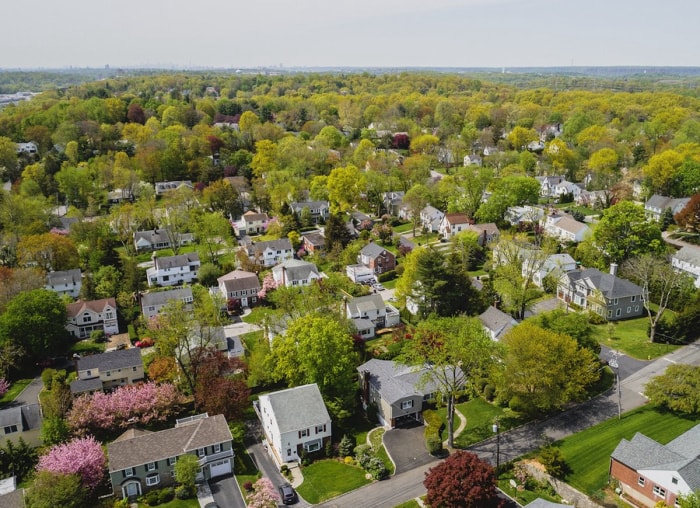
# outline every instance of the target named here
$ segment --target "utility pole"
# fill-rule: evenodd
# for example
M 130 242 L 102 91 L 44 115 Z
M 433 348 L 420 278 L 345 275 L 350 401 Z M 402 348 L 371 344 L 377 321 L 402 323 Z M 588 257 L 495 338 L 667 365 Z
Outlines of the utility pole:
M 498 419 L 497 418 L 492 426 L 492 430 L 496 435 L 496 444 L 497 446 L 496 451 L 496 478 L 498 479 L 499 474 L 500 458 L 500 431 Z
M 608 362 L 609 366 L 614 369 L 615 375 L 615 380 L 617 388 L 618 408 L 618 420 L 622 419 L 621 418 L 621 392 L 619 372 L 619 366 L 618 357 L 619 353 L 616 351 L 612 351 L 610 360 Z

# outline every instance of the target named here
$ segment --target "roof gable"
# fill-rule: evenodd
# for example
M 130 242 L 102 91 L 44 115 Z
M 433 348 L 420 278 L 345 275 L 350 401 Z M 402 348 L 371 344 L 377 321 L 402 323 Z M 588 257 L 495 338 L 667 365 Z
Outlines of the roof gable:
M 263 395 L 259 399 L 267 399 L 273 412 L 273 416 L 277 422 L 278 428 L 281 434 L 305 428 L 315 424 L 330 422 L 330 417 L 317 384 L 313 383 Z

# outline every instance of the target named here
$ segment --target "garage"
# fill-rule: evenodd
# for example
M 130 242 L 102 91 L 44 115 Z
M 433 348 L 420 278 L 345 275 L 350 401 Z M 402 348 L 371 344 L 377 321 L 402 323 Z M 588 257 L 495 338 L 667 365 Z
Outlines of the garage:
M 225 459 L 213 462 L 210 465 L 210 478 L 212 478 L 232 473 L 230 458 Z

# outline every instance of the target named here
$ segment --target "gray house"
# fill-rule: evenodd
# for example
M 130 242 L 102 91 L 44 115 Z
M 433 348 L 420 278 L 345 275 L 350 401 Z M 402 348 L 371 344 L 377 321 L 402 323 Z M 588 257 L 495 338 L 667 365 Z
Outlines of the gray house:
M 203 481 L 231 473 L 233 469 L 233 460 L 232 436 L 223 414 L 209 417 L 207 413 L 178 420 L 174 428 L 155 432 L 133 429 L 128 430 L 113 442 L 107 445 L 107 452 L 109 463 L 109 474 L 114 494 L 123 498 L 133 499 L 148 490 L 161 488 L 174 483 L 174 467 L 178 459 L 187 454 L 197 456 L 201 468 L 197 481 Z
M 0 410 L 0 440 L 4 441 L 7 439 L 17 442 L 20 437 L 31 446 L 37 446 L 41 445 L 40 432 L 42 421 L 41 411 L 38 404 L 28 404 Z
M 193 302 L 193 293 L 190 287 L 180 288 L 146 293 L 141 296 L 141 307 L 144 318 L 149 319 L 159 314 L 164 307 L 172 300 L 179 300 L 183 302 L 187 311 L 191 310 Z
M 687 197 L 683 198 L 675 198 L 654 194 L 649 199 L 645 204 L 645 212 L 648 218 L 659 221 L 662 217 L 666 209 L 670 209 L 674 215 L 681 211 L 686 206 L 691 199 Z
M 593 268 L 569 271 L 561 275 L 558 283 L 557 294 L 558 298 L 568 304 L 573 304 L 584 310 L 590 310 L 611 321 L 637 317 L 643 314 L 642 288 L 627 280 L 616 276 L 617 265 L 612 263 L 610 273 L 605 273 Z
M 70 384 L 71 392 L 75 395 L 82 393 L 89 393 L 97 391 L 110 390 L 122 386 L 131 385 L 144 380 L 144 369 L 140 348 L 131 348 L 86 356 L 76 360 L 77 379 Z
M 290 204 L 290 208 L 300 217 L 305 208 L 309 210 L 312 222 L 316 224 L 323 223 L 327 220 L 330 214 L 330 206 L 328 201 L 306 201 L 302 202 L 295 202 Z

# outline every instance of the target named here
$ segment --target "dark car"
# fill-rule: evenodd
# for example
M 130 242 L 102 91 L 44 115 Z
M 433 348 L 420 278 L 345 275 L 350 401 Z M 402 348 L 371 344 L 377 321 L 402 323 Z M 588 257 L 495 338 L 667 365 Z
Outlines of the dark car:
M 284 484 L 279 486 L 279 490 L 282 503 L 286 505 L 295 504 L 298 500 L 297 494 L 290 484 Z

